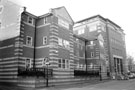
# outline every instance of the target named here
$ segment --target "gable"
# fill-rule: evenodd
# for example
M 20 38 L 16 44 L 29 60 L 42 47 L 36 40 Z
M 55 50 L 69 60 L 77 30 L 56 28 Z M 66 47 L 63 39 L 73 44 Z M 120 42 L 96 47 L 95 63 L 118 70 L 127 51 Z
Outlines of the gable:
M 65 7 L 60 7 L 58 8 L 52 9 L 52 13 L 56 16 L 65 20 L 71 24 L 73 25 L 73 21 L 71 17 L 67 11 Z

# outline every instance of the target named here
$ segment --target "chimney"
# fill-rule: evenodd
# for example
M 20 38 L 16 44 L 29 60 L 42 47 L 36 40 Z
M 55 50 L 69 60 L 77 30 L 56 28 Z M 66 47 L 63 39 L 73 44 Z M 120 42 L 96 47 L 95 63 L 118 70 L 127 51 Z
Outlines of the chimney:
M 26 12 L 26 7 L 22 7 L 24 8 L 24 12 Z

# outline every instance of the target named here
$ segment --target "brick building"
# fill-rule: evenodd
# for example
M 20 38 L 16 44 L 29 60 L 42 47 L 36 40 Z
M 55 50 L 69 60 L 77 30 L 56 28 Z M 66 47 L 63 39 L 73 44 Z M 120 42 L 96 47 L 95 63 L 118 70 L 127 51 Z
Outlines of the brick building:
M 99 15 L 97 15 L 95 16 L 81 20 L 75 23 L 74 28 L 74 34 L 79 35 L 77 36 L 82 37 L 86 39 L 87 39 L 88 43 L 86 43 L 86 51 L 88 51 L 87 54 L 88 57 L 86 57 L 87 61 L 87 62 L 91 62 L 91 64 L 96 65 L 100 65 L 101 67 L 101 72 L 104 73 L 110 72 L 110 74 L 114 76 L 116 75 L 120 75 L 125 72 L 127 72 L 126 65 L 126 56 L 125 39 L 125 35 L 123 31 L 120 26 L 119 26 L 110 20 L 103 17 Z M 87 63 L 88 65 L 90 64 L 88 63 Z
M 80 76 L 76 78 L 76 70 L 79 75 L 78 71 L 84 72 L 93 70 L 99 73 L 103 79 L 107 78 L 107 72 L 118 73 L 122 73 L 124 69 L 124 64 L 126 55 L 124 38 L 124 34 L 120 27 L 111 21 L 106 19 L 99 15 L 82 20 L 76 23 L 74 27 L 74 33 L 73 28 L 74 22 L 71 17 L 67 11 L 65 7 L 62 7 L 51 9 L 49 13 L 40 16 L 36 16 L 26 11 L 26 8 L 24 8 L 6 0 L 1 0 L 2 4 L 0 6 L 1 10 L 0 15 L 0 21 L 1 19 L 0 26 L 1 30 L 0 43 L 0 82 L 14 82 L 21 86 L 34 87 L 40 87 L 46 85 L 46 68 L 52 71 L 48 72 L 53 74 L 49 79 L 49 85 L 53 85 L 68 84 L 80 82 L 80 80 L 86 81 L 90 79 L 90 76 L 86 78 Z M 49 66 L 47 67 L 46 62 L 49 62 Z M 116 33 L 118 37 L 114 37 Z M 11 13 L 7 11 L 14 11 Z M 115 70 L 112 68 L 115 67 Z M 45 73 L 45 78 L 44 76 Z

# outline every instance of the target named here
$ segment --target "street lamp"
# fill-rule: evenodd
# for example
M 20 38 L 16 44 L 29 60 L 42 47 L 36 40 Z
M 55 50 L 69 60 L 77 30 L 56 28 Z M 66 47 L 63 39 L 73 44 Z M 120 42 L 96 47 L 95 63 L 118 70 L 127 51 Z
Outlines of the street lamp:
M 44 65 L 45 65 L 47 70 L 46 73 L 46 87 L 48 87 L 48 79 L 49 81 L 48 74 L 48 66 L 50 65 L 49 58 L 47 56 L 44 60 Z
M 99 63 L 100 61 L 99 65 L 100 63 L 99 69 L 100 81 L 102 81 L 102 68 L 101 63 L 101 59 L 100 52 L 101 54 L 100 50 L 100 46 L 99 39 L 97 38 L 95 39 L 94 40 L 94 41 L 98 40 L 98 44 L 99 52 Z

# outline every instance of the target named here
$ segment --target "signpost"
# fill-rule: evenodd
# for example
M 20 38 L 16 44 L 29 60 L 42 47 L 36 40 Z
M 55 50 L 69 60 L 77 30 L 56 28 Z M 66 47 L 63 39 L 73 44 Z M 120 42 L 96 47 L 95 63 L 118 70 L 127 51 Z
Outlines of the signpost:
M 46 67 L 47 71 L 46 74 L 47 75 L 46 78 L 46 87 L 48 87 L 48 66 L 50 65 L 49 58 L 47 57 L 44 59 L 43 66 Z

